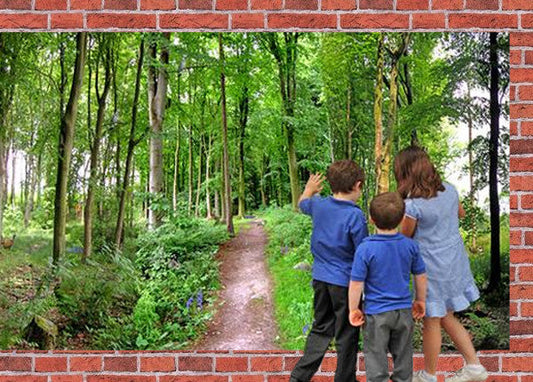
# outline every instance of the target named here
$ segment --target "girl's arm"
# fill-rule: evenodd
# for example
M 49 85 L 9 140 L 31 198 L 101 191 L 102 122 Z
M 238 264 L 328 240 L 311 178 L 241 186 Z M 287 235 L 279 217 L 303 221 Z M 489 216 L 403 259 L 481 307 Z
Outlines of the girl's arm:
M 405 215 L 402 221 L 400 231 L 402 234 L 408 237 L 413 237 L 416 230 L 417 220 Z
M 463 219 L 466 215 L 466 213 L 461 203 L 462 202 L 459 202 L 459 207 L 458 214 L 459 218 Z

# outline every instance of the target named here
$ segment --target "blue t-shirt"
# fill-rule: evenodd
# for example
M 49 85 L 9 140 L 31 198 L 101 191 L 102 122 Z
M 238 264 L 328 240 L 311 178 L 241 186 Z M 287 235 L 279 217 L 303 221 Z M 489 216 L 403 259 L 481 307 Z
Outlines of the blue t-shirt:
M 366 219 L 360 208 L 353 202 L 334 198 L 330 196 L 325 198 L 318 196 L 302 200 L 299 205 L 301 212 L 311 216 L 313 221 L 313 230 L 311 240 L 311 249 L 314 259 L 312 276 L 316 280 L 344 287 L 349 286 L 350 274 L 356 248 L 368 234 Z
M 425 272 L 425 265 L 420 254 L 418 244 L 413 240 L 399 233 L 392 235 L 377 234 L 370 236 L 364 240 L 357 249 L 351 273 L 351 281 L 364 281 L 365 304 L 364 309 L 366 314 L 375 314 L 395 310 L 412 308 L 412 299 L 409 284 L 411 273 L 417 275 Z

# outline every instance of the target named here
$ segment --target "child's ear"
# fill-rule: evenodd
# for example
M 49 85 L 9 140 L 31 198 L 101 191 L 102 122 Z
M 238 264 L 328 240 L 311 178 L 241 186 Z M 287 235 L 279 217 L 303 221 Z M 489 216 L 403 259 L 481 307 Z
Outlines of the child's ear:
M 357 181 L 354 185 L 353 187 L 353 191 L 360 191 L 362 188 L 362 181 Z
M 374 225 L 375 225 L 375 222 L 371 216 L 369 216 L 369 222 Z

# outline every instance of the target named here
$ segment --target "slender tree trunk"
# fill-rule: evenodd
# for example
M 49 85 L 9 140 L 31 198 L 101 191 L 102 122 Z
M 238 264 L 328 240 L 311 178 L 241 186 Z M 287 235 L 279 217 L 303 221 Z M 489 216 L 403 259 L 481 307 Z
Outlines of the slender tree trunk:
M 249 107 L 248 87 L 246 85 L 243 90 L 242 96 L 239 106 L 239 175 L 238 198 L 238 216 L 242 218 L 245 213 L 245 169 L 244 144 L 246 133 L 246 127 L 248 119 Z
M 179 164 L 181 145 L 181 127 L 178 122 L 178 130 L 176 139 L 176 143 L 174 155 L 174 163 L 173 186 L 173 210 L 175 213 L 177 209 L 178 187 Z
M 499 103 L 499 83 L 500 77 L 498 59 L 498 51 L 497 32 L 490 32 L 490 115 L 491 119 L 490 138 L 489 188 L 490 210 L 491 242 L 491 267 L 488 291 L 493 291 L 499 288 L 501 280 L 500 245 L 500 211 L 498 189 L 498 166 L 499 144 L 499 120 L 501 112 L 501 107 Z
M 193 151 L 192 128 L 192 124 L 189 128 L 188 143 L 188 214 L 190 217 L 192 210 L 193 187 Z
M 54 266 L 65 253 L 65 239 L 67 208 L 67 187 L 74 133 L 77 114 L 78 100 L 82 89 L 86 57 L 87 41 L 87 34 L 84 32 L 79 32 L 76 38 L 76 57 L 71 89 L 69 99 L 64 113 L 61 119 L 61 123 L 58 148 L 58 161 L 54 211 L 53 260 Z
M 221 214 L 219 202 L 219 193 L 218 189 L 214 189 L 214 214 L 217 219 L 221 217 Z M 215 164 L 215 173 L 220 173 L 220 161 L 216 159 Z
M 134 174 L 133 160 L 133 156 L 135 147 L 140 141 L 135 138 L 136 125 L 141 82 L 142 70 L 144 58 L 144 39 L 142 39 L 139 48 L 137 64 L 137 70 L 133 102 L 132 106 L 131 121 L 127 152 L 124 174 L 122 185 L 119 189 L 119 207 L 117 215 L 117 221 L 115 231 L 115 245 L 118 249 L 122 248 L 123 238 L 124 224 L 125 208 L 127 196 L 127 192 L 129 185 L 130 173 Z
M 84 245 L 82 257 L 82 263 L 86 263 L 87 258 L 91 256 L 92 250 L 92 232 L 93 224 L 94 196 L 95 188 L 98 177 L 98 159 L 100 151 L 100 146 L 103 133 L 103 126 L 105 115 L 108 95 L 110 90 L 112 81 L 111 62 L 111 47 L 108 45 L 105 47 L 104 68 L 105 74 L 103 92 L 100 94 L 99 86 L 99 60 L 97 60 L 95 79 L 95 89 L 98 106 L 96 124 L 93 134 L 93 139 L 90 145 L 90 172 L 87 190 L 87 195 L 85 204 L 84 219 Z M 101 42 L 106 44 L 110 42 L 103 40 Z M 92 128 L 90 125 L 88 129 Z
M 351 93 L 352 91 L 351 86 L 351 82 L 347 90 L 346 114 L 346 118 L 347 140 L 347 157 L 348 159 L 352 159 L 352 150 L 353 130 L 351 124 Z
M 204 139 L 203 134 L 200 138 L 200 145 L 198 159 L 198 169 L 196 193 L 195 212 L 195 217 L 198 217 L 199 215 L 200 197 L 202 181 L 202 158 L 204 146 Z
M 226 103 L 225 67 L 225 59 L 222 38 L 222 34 L 218 33 L 220 69 L 220 79 L 222 114 L 223 151 L 225 197 L 224 202 L 226 214 L 226 223 L 228 232 L 232 235 L 234 234 L 231 193 L 230 174 L 229 164 L 228 141 L 227 116 Z
M 209 187 L 210 179 L 210 162 L 212 146 L 212 138 L 211 133 L 209 133 L 208 144 L 206 155 L 206 188 L 205 186 L 206 192 L 206 208 L 207 212 L 206 215 L 207 219 L 212 219 L 213 217 L 212 215 L 211 204 L 210 185 Z
M 10 203 L 12 208 L 16 207 L 15 206 L 15 182 L 16 162 L 17 162 L 16 157 L 16 153 L 15 148 L 13 142 L 11 145 L 11 167 L 10 188 Z
M 384 33 L 380 32 L 378 39 L 378 44 L 377 53 L 378 51 L 377 64 L 376 85 L 374 91 L 374 113 L 375 135 L 375 146 L 374 150 L 375 160 L 375 174 L 376 184 L 379 184 L 378 180 L 381 178 L 382 166 L 383 129 L 382 113 L 383 107 L 383 82 L 384 60 Z
M 160 50 L 160 64 L 157 68 L 153 65 L 150 66 L 148 78 L 149 104 L 150 128 L 151 132 L 150 137 L 150 186 L 149 191 L 153 199 L 162 197 L 163 187 L 163 141 L 162 132 L 164 115 L 167 97 L 167 68 L 169 61 L 169 53 L 167 44 L 170 44 L 170 33 L 163 33 L 164 41 L 161 45 Z M 151 203 L 149 210 L 149 217 L 148 222 L 150 228 L 155 228 L 161 224 L 162 216 L 162 211 L 153 211 Z M 157 43 L 152 43 L 150 50 L 152 60 L 155 61 L 157 54 Z
M 471 145 L 473 140 L 473 118 L 469 109 L 467 116 L 468 130 L 468 157 L 469 179 L 470 190 L 469 194 L 470 212 L 470 219 L 471 241 L 471 248 L 475 249 L 477 245 L 476 240 L 476 231 L 477 231 L 475 206 L 476 202 L 474 183 L 473 153 Z M 468 99 L 471 100 L 470 94 L 470 90 L 468 87 Z

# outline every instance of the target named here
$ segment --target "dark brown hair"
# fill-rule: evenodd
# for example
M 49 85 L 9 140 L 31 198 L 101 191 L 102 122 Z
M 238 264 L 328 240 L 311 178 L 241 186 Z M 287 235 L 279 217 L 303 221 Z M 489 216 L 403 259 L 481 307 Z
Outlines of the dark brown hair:
M 326 177 L 331 187 L 332 193 L 350 193 L 357 182 L 364 182 L 365 177 L 363 169 L 352 160 L 340 160 L 331 164 L 327 170 Z
M 405 212 L 405 204 L 401 195 L 397 192 L 388 192 L 377 195 L 370 203 L 370 215 L 376 226 L 380 229 L 390 230 L 396 228 L 402 220 Z
M 398 186 L 397 190 L 403 198 L 431 198 L 436 196 L 438 191 L 444 191 L 444 187 L 441 179 L 430 159 L 428 155 L 421 147 L 415 146 L 410 146 L 399 152 L 395 158 L 394 165 L 394 173 Z

